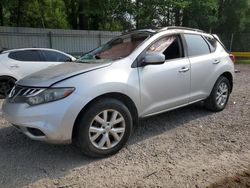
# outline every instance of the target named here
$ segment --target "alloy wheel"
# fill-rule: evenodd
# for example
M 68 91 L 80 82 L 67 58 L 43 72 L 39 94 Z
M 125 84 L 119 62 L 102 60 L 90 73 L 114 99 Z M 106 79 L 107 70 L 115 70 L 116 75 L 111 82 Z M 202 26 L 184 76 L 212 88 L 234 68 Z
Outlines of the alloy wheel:
M 228 97 L 229 90 L 228 86 L 225 82 L 221 82 L 218 88 L 216 95 L 216 102 L 218 106 L 224 106 L 226 104 Z
M 108 109 L 101 112 L 94 117 L 89 128 L 89 137 L 92 144 L 97 148 L 103 150 L 110 149 L 116 146 L 122 139 L 124 135 L 125 131 L 125 122 L 124 117 L 116 110 L 112 109 Z

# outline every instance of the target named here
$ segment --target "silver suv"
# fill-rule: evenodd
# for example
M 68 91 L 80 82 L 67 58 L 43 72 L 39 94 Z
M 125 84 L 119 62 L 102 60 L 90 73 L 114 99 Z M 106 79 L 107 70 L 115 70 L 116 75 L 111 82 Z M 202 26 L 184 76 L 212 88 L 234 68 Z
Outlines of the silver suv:
M 231 57 L 224 48 L 218 37 L 195 29 L 175 27 L 168 27 L 158 30 L 137 30 L 120 36 L 84 55 L 74 64 L 62 64 L 33 74 L 18 81 L 3 104 L 3 111 L 7 120 L 31 139 L 55 143 L 68 143 L 75 142 L 86 155 L 94 157 L 103 157 L 114 154 L 122 148 L 127 141 L 133 128 L 137 124 L 139 119 L 161 113 L 200 101 L 204 101 L 206 107 L 214 112 L 224 110 L 233 86 L 233 79 L 234 65 Z

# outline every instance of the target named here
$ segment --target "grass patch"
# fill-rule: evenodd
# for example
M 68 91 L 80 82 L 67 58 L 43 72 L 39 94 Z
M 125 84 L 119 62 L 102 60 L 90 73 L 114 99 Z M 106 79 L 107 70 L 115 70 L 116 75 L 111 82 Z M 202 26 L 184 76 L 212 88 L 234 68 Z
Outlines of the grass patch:
M 240 64 L 250 64 L 250 59 L 240 59 L 235 61 L 237 62 L 235 63 Z

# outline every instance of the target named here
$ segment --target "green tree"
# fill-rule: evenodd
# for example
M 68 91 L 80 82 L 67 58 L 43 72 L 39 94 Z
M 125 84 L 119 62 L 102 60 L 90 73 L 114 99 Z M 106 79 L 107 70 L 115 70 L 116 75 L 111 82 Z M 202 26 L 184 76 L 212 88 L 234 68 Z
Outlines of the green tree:
M 103 8 L 102 1 L 94 0 L 64 0 L 64 2 L 66 9 L 67 19 L 72 29 L 83 29 L 87 30 L 91 29 L 94 30 L 98 30 L 100 25 L 103 20 L 102 21 L 103 12 Z
M 181 0 L 177 1 L 171 0 L 165 0 L 161 1 L 158 1 L 157 12 L 156 16 L 157 15 L 158 15 L 156 19 L 157 21 L 157 26 L 160 27 L 173 26 L 171 25 L 180 26 L 182 25 L 183 17 L 183 10 L 191 3 L 187 0 Z
M 72 30 L 73 29 L 78 29 L 78 13 L 79 1 L 77 0 L 64 0 L 64 5 L 66 10 L 67 20 Z
M 183 11 L 183 22 L 182 24 L 183 26 L 192 27 L 198 28 L 209 31 L 213 30 L 216 26 L 216 24 L 218 20 L 218 2 L 215 0 L 208 0 L 204 1 L 198 0 L 189 0 L 188 6 L 185 7 Z
M 244 26 L 244 30 L 242 31 L 247 32 L 249 33 L 250 31 L 250 0 L 248 0 L 248 4 L 247 9 L 245 16 L 245 18 L 243 20 Z
M 114 0 L 105 0 L 104 2 L 103 0 L 102 8 L 103 12 L 102 13 L 102 21 L 100 25 L 100 29 L 107 30 L 119 30 L 117 31 L 121 30 L 132 29 L 133 27 L 132 21 L 133 19 L 133 8 L 130 0 L 122 0 L 118 1 Z
M 3 26 L 4 24 L 4 12 L 3 7 L 3 3 L 1 0 L 0 5 L 0 25 Z
M 247 22 L 246 19 L 247 12 L 249 9 L 249 7 L 248 0 L 220 0 L 219 3 L 219 10 L 217 26 L 218 26 L 216 30 L 218 32 L 222 32 L 233 33 L 238 32 L 244 30 L 246 22 Z
M 233 33 L 250 30 L 250 10 L 249 8 L 250 0 L 208 0 L 204 1 L 198 0 L 122 0 L 55 0 L 0 0 L 0 25 L 13 26 L 38 27 L 49 28 L 65 28 L 91 30 L 123 30 L 137 28 L 146 28 L 163 27 L 171 25 L 181 26 L 194 27 L 209 31 L 221 33 L 225 32 L 229 33 Z
M 2 0 L 0 8 L 0 14 L 1 25 L 29 27 L 33 27 L 56 28 L 68 28 L 68 23 L 66 19 L 66 13 L 64 3 L 60 0 L 32 0 L 28 1 L 22 0 L 14 0 L 10 1 L 6 0 Z M 2 9 L 2 15 L 1 13 Z

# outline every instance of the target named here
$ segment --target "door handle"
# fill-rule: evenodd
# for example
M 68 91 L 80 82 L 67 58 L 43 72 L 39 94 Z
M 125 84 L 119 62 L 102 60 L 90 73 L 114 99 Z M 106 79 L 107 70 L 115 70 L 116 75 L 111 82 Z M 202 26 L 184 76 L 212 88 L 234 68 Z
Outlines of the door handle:
M 17 65 L 11 65 L 10 68 L 19 68 L 19 66 Z
M 220 62 L 220 60 L 214 60 L 213 64 L 219 64 Z
M 187 67 L 182 67 L 179 71 L 180 73 L 189 71 L 189 68 Z

